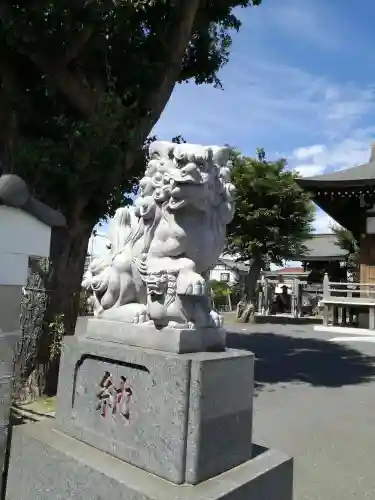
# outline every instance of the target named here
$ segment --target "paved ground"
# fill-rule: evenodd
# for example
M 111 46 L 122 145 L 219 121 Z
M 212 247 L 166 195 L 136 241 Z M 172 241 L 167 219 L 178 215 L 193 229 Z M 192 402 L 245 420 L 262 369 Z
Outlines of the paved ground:
M 331 342 L 327 334 L 314 332 L 313 326 L 295 325 L 255 325 L 251 327 L 228 324 L 230 346 L 253 351 L 256 356 L 256 387 L 254 430 L 254 441 L 267 446 L 277 448 L 295 457 L 295 500 L 373 500 L 375 495 L 375 344 L 370 342 L 342 343 Z

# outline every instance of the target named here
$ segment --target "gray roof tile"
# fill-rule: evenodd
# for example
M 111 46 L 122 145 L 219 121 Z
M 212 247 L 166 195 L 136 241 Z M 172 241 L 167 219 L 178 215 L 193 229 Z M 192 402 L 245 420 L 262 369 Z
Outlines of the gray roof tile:
M 346 251 L 340 248 L 336 242 L 336 236 L 333 234 L 315 234 L 305 241 L 304 244 L 307 249 L 307 251 L 301 255 L 296 255 L 293 260 L 309 261 L 316 260 L 345 260 L 347 253 Z
M 3 205 L 21 209 L 30 214 L 42 222 L 51 227 L 64 227 L 66 223 L 65 217 L 60 213 L 51 208 L 30 195 L 29 189 L 24 181 L 18 176 L 9 174 L 0 175 L 0 205 Z
M 358 187 L 370 185 L 375 185 L 375 146 L 373 143 L 371 150 L 371 155 L 368 163 L 350 168 L 312 177 L 305 177 L 297 179 L 297 183 L 302 187 L 308 188 L 309 187 L 314 187 L 318 188 L 319 186 L 326 187 Z

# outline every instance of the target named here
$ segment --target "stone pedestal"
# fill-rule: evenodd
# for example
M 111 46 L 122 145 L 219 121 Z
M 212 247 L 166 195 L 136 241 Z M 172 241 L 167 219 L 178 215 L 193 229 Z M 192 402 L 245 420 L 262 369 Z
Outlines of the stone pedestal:
M 82 331 L 82 323 L 78 335 L 65 340 L 61 362 L 56 420 L 53 424 L 39 423 L 15 428 L 12 444 L 6 498 L 10 500 L 33 499 L 62 500 L 84 498 L 109 499 L 131 499 L 220 498 L 224 496 L 257 500 L 292 500 L 293 460 L 277 452 L 260 448 L 252 444 L 253 380 L 253 355 L 244 351 L 230 350 L 179 354 L 125 345 L 118 342 L 90 338 L 90 333 Z
M 120 321 L 98 319 L 94 317 L 81 317 L 77 319 L 76 335 L 84 336 L 88 339 L 99 340 L 105 338 L 106 342 L 117 344 L 133 346 L 179 354 L 205 351 L 209 350 L 214 351 L 221 351 L 225 350 L 226 340 L 226 333 L 225 329 L 219 328 L 199 328 L 195 330 L 171 328 L 156 329 L 153 325 L 145 325 L 141 328 L 136 324 L 131 324 Z

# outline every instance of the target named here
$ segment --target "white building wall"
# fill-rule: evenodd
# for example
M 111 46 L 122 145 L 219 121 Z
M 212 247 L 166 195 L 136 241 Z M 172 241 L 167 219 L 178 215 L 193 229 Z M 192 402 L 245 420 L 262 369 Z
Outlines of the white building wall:
M 238 280 L 238 275 L 237 271 L 223 268 L 223 266 L 219 265 L 218 264 L 210 273 L 210 280 L 222 281 L 226 281 L 230 284 L 235 284 Z M 229 280 L 224 279 L 224 274 L 230 275 L 229 276 Z
M 33 216 L 20 209 L 0 205 L 0 254 L 21 254 L 31 256 L 49 257 L 51 231 L 50 227 L 40 221 Z

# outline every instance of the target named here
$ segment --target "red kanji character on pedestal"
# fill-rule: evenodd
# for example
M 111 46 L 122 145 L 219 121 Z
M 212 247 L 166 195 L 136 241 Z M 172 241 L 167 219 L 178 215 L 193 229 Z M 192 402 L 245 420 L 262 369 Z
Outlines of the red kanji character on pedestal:
M 118 390 L 113 384 L 113 376 L 108 372 L 106 372 L 100 384 L 101 389 L 98 395 L 100 402 L 97 407 L 97 410 L 101 410 L 101 416 L 105 418 L 108 414 L 109 409 L 112 409 L 112 414 L 114 415 L 118 412 L 128 423 L 130 419 L 130 403 L 133 393 L 131 389 L 128 385 L 126 377 L 121 376 L 121 384 Z

